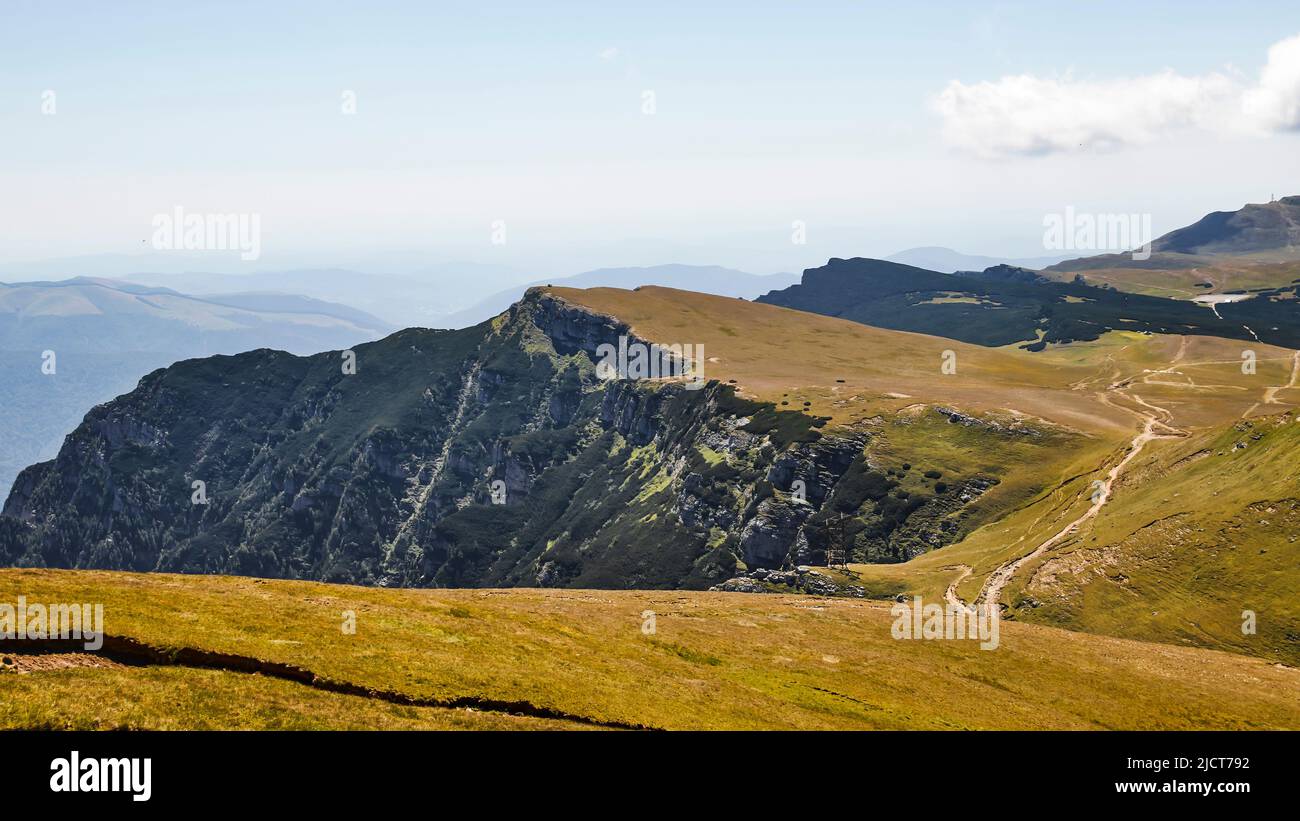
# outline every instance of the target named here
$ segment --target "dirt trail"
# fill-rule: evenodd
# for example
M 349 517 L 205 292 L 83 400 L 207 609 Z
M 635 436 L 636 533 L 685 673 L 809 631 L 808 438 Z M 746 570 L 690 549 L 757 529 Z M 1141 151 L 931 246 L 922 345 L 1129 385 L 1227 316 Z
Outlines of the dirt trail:
M 1260 402 L 1254 403 L 1243 412 L 1241 419 L 1248 419 L 1260 405 L 1279 404 L 1285 404 L 1276 398 L 1279 391 L 1295 389 L 1300 381 L 1300 351 L 1296 351 L 1292 358 L 1292 368 L 1289 380 L 1285 385 L 1267 387 Z
M 1105 479 L 1093 484 L 1093 503 L 1085 512 L 1041 544 L 1030 553 L 1003 564 L 993 571 L 985 582 L 976 603 L 998 607 L 1002 591 L 1022 566 L 1046 552 L 1074 533 L 1082 524 L 1095 517 L 1110 499 L 1114 485 L 1129 463 L 1138 456 L 1148 442 L 1162 438 L 1175 438 L 1185 434 L 1172 428 L 1152 414 L 1143 414 L 1146 420 L 1141 431 L 1132 440 L 1125 455 L 1109 469 Z M 1145 406 L 1155 408 L 1134 395 L 1135 399 Z M 1157 428 L 1175 432 L 1167 433 L 1158 433 Z M 1168 414 L 1162 408 L 1156 410 Z
M 1297 383 L 1300 382 L 1300 351 L 1296 351 L 1293 356 L 1292 361 L 1292 368 L 1289 380 L 1287 384 L 1280 386 L 1266 388 L 1263 400 L 1264 404 L 1277 404 L 1279 403 L 1276 397 L 1279 391 L 1292 389 L 1297 387 Z
M 956 565 L 944 568 L 945 569 L 961 570 L 960 574 L 950 583 L 945 592 L 945 600 L 950 604 L 964 607 L 964 603 L 957 594 L 957 588 L 959 584 L 972 574 L 973 568 L 967 565 Z
M 67 652 L 35 654 L 9 653 L 0 654 L 0 672 L 11 672 L 19 674 L 28 674 L 33 672 L 59 670 L 78 668 L 125 669 L 125 665 L 108 658 L 90 653 Z
M 1147 443 L 1157 439 L 1178 438 L 1188 434 L 1172 425 L 1173 415 L 1170 411 L 1147 401 L 1137 394 L 1128 392 L 1132 386 L 1131 380 L 1113 381 L 1106 390 L 1097 394 L 1099 401 L 1138 417 L 1143 426 L 1130 442 L 1123 456 L 1110 467 L 1103 480 L 1096 480 L 1089 485 L 1092 503 L 1087 510 L 1028 553 L 1006 562 L 994 569 L 986 579 L 976 599 L 976 606 L 999 607 L 1002 592 L 1014 576 L 1024 565 L 1057 546 L 1098 514 L 1111 498 L 1115 484 L 1126 468 L 1143 450 Z M 947 587 L 945 598 L 949 603 L 964 604 L 956 592 L 957 586 L 973 572 L 972 568 L 961 564 L 962 574 Z M 1168 366 L 1153 373 L 1167 373 L 1179 365 L 1187 353 L 1187 338 L 1183 337 L 1178 350 Z M 1293 385 L 1300 377 L 1300 352 L 1297 352 L 1292 378 Z M 1137 408 L 1118 402 L 1120 397 L 1134 404 Z

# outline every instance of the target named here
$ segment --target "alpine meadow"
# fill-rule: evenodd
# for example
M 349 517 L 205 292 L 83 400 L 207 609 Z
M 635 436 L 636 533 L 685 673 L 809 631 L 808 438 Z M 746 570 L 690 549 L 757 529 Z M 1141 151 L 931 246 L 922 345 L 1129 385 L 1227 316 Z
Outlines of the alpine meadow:
M 1248 0 L 1227 9 L 1207 2 L 683 4 L 347 2 L 145 6 L 0 1 L 0 676 L 0 727 L 14 742 L 13 796 L 48 807 L 271 803 L 300 810 L 458 792 L 505 800 L 600 786 L 677 810 L 680 778 L 807 803 L 807 768 L 903 807 L 940 789 L 1038 805 L 1146 792 L 1294 802 L 1289 749 L 1300 710 L 1300 5 Z M 760 760 L 786 777 L 756 780 Z

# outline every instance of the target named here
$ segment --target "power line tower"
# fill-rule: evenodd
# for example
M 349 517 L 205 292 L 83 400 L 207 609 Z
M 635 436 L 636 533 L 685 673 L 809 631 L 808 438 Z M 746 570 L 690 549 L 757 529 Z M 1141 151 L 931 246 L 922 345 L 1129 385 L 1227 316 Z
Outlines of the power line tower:
M 837 517 L 826 521 L 827 542 L 826 549 L 826 562 L 828 567 L 848 568 L 849 550 L 846 523 L 846 518 L 843 513 Z

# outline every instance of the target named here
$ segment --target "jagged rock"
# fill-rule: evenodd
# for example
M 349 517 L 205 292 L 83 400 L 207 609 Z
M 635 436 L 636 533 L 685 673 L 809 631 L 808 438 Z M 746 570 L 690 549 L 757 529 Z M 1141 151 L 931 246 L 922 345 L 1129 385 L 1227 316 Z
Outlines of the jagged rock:
M 759 574 L 754 583 L 827 589 L 818 574 L 777 568 L 818 563 L 824 532 L 813 521 L 850 481 L 875 493 L 879 483 L 861 454 L 870 434 L 858 430 L 816 431 L 810 418 L 793 411 L 772 425 L 777 409 L 737 397 L 733 387 L 716 383 L 691 391 L 679 383 L 597 379 L 592 358 L 599 345 L 633 336 L 626 325 L 535 289 L 494 322 L 458 331 L 409 329 L 355 348 L 360 366 L 354 376 L 341 373 L 336 352 L 301 358 L 266 350 L 180 363 L 147 375 L 136 390 L 90 411 L 53 459 L 20 473 L 0 519 L 0 557 L 7 563 L 42 566 L 240 574 L 392 586 L 575 586 L 703 589 L 735 574 L 740 561 Z M 885 540 L 925 518 L 926 505 L 874 530 Z M 969 483 L 930 504 L 945 511 L 977 492 Z M 850 513 L 881 523 L 870 495 Z M 208 504 L 190 503 L 194 480 L 205 481 Z M 491 482 L 505 482 L 505 504 L 492 504 Z M 917 538 L 918 551 L 956 536 L 946 529 L 942 538 Z M 794 480 L 804 482 L 804 502 L 792 498 Z
M 770 497 L 760 503 L 756 514 L 745 526 L 740 538 L 741 557 L 747 566 L 778 567 L 784 563 L 803 523 L 811 511 L 807 506 L 797 505 Z
M 721 584 L 710 588 L 710 591 L 754 593 L 763 593 L 768 592 L 766 587 L 758 581 L 745 577 L 738 577 L 729 580 Z
M 815 596 L 865 598 L 865 589 L 859 585 L 841 585 L 809 567 L 790 571 L 773 571 L 759 569 L 731 579 L 709 589 L 724 592 L 773 593 L 787 593 L 791 590 Z
M 977 427 L 994 432 L 1028 436 L 1039 436 L 1040 432 L 1033 428 L 1017 424 L 1006 425 L 992 420 L 983 420 L 946 407 L 936 406 L 935 411 L 947 418 L 950 423 L 962 425 L 968 427 Z

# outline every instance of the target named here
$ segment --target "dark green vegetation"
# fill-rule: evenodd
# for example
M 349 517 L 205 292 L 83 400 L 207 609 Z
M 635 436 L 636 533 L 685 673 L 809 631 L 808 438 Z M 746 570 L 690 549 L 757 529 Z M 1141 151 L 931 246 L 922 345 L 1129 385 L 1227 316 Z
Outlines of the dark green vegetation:
M 1190 302 L 1094 287 L 1082 282 L 1035 282 L 1012 276 L 978 278 L 945 274 L 879 260 L 861 259 L 833 259 L 825 266 L 805 271 L 801 284 L 760 297 L 760 302 L 837 317 L 877 327 L 918 332 L 988 346 L 1027 342 L 1030 349 L 1040 349 L 1047 343 L 1095 340 L 1108 330 L 1216 336 L 1253 341 L 1252 331 L 1265 343 L 1300 348 L 1300 301 L 1270 296 L 1219 306 L 1220 318 L 1207 308 Z
M 340 305 L 284 294 L 234 294 L 195 298 L 168 289 L 85 278 L 54 282 L 0 283 L 0 498 L 7 496 L 14 478 L 23 467 L 55 455 L 62 440 L 92 406 L 131 390 L 143 375 L 181 359 L 269 346 L 302 354 L 346 346 L 378 337 L 390 329 L 376 318 Z M 47 350 L 55 356 L 50 363 L 42 356 Z
M 631 334 L 626 325 L 537 291 L 495 321 L 459 331 L 409 329 L 356 348 L 356 373 L 345 373 L 340 352 L 303 357 L 267 350 L 187 361 L 148 375 L 134 392 L 89 413 L 53 460 L 24 470 L 5 506 L 0 538 L 0 563 L 22 565 L 236 574 L 395 586 L 709 587 L 743 568 L 809 561 L 821 552 L 817 525 L 802 526 L 828 499 L 837 513 L 856 513 L 852 534 L 871 558 L 897 560 L 960 535 L 952 526 L 905 549 L 889 545 L 930 510 L 959 508 L 958 491 L 919 485 L 908 492 L 863 460 L 868 432 L 824 431 L 826 419 L 738 397 L 731 386 L 714 382 L 699 391 L 674 382 L 598 381 L 592 359 L 598 344 Z M 805 482 L 809 503 L 796 505 L 787 497 L 795 479 Z
M 144 374 L 175 361 L 169 354 L 158 352 L 107 353 L 88 351 L 65 351 L 57 357 L 55 374 L 42 373 L 42 349 L 30 350 L 0 350 L 0 385 L 4 386 L 0 406 L 0 497 L 7 496 L 13 480 L 24 467 L 55 456 L 65 435 L 79 423 L 87 411 L 96 404 L 130 391 Z

